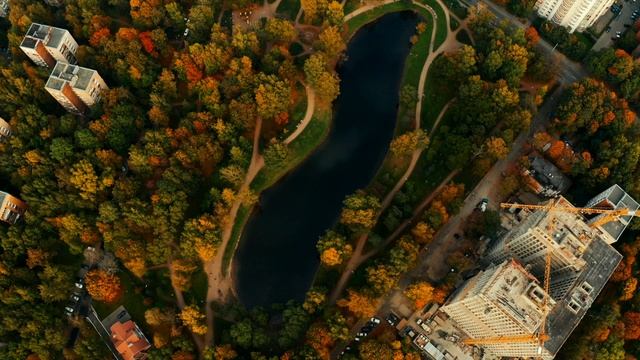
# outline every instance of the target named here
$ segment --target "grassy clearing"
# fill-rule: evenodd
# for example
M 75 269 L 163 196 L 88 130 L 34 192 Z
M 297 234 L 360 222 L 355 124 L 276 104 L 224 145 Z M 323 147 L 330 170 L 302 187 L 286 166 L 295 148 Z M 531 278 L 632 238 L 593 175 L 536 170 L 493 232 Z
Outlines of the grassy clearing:
M 436 23 L 437 21 L 437 28 L 435 40 L 434 49 L 436 49 L 446 40 L 449 30 L 446 23 L 446 15 L 444 9 L 438 4 L 436 0 L 422 0 L 421 2 L 426 5 L 431 7 L 437 15 Z
M 321 144 L 329 133 L 332 117 L 332 112 L 327 110 L 322 111 L 317 111 L 313 118 L 309 123 L 306 128 L 289 146 L 289 154 L 286 160 L 282 162 L 286 165 L 280 167 L 266 166 L 258 174 L 252 183 L 251 188 L 255 193 L 259 193 L 272 185 L 279 179 L 302 162 L 315 148 Z
M 445 0 L 444 2 L 445 4 L 459 19 L 464 20 L 468 16 L 468 12 L 466 7 L 462 5 L 460 1 L 458 0 Z
M 144 297 L 143 293 L 144 285 L 142 281 L 136 278 L 126 270 L 118 273 L 122 285 L 123 293 L 120 299 L 113 303 L 106 303 L 94 300 L 93 303 L 95 309 L 101 319 L 108 315 L 121 305 L 125 307 L 132 317 L 137 323 L 144 324 L 144 313 L 148 308 L 144 303 Z
M 456 19 L 452 18 L 450 20 L 450 25 L 451 31 L 455 31 L 460 25 L 458 21 Z
M 346 15 L 354 11 L 360 7 L 360 4 L 361 0 L 347 0 L 344 6 L 344 14 Z
M 429 47 L 433 29 L 433 22 L 430 15 L 423 9 L 423 13 L 424 21 L 427 25 L 426 30 L 418 36 L 418 40 L 415 45 L 411 48 L 410 52 L 406 60 L 401 89 L 409 85 L 418 91 L 420 76 L 425 62 L 429 54 Z M 398 112 L 398 117 L 395 134 L 398 135 L 412 129 L 412 126 L 415 114 L 415 110 L 411 108 L 407 108 L 407 106 L 401 102 Z M 414 109 L 416 104 L 411 104 Z M 417 93 L 414 95 L 417 97 Z
M 468 31 L 467 31 L 463 29 L 456 35 L 456 39 L 461 43 L 468 45 L 472 45 L 471 39 L 469 34 Z
M 291 20 L 295 20 L 300 8 L 300 0 L 282 0 L 276 11 L 279 14 L 281 14 Z
M 380 17 L 389 13 L 413 9 L 413 5 L 402 2 L 396 2 L 394 3 L 388 4 L 376 7 L 369 11 L 367 11 L 352 18 L 345 23 L 347 27 L 347 32 L 349 38 L 358 30 L 365 25 L 379 18 Z
M 422 108 L 422 128 L 429 132 L 443 108 L 455 95 L 455 91 L 445 79 L 439 76 L 438 71 L 434 65 L 438 59 L 436 59 L 429 70 L 426 81 L 425 90 Z
M 251 209 L 243 205 L 239 208 L 229 241 L 226 248 L 224 249 L 224 253 L 222 261 L 222 271 L 224 276 L 228 275 L 228 271 L 232 259 L 242 234 L 242 231 L 249 217 Z

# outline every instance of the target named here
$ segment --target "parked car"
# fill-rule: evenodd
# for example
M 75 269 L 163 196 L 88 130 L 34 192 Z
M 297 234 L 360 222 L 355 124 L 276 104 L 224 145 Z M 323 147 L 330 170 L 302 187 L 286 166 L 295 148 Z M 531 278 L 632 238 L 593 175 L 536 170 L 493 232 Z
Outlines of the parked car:
M 369 321 L 369 322 L 374 324 L 377 325 L 381 323 L 381 320 L 379 318 L 375 317 L 371 317 Z
M 400 319 L 398 316 L 393 313 L 390 313 L 387 317 L 387 321 L 391 326 L 395 326 L 399 323 Z
M 477 207 L 481 212 L 485 212 L 487 208 L 489 201 L 489 199 L 487 198 L 483 198 L 480 202 Z

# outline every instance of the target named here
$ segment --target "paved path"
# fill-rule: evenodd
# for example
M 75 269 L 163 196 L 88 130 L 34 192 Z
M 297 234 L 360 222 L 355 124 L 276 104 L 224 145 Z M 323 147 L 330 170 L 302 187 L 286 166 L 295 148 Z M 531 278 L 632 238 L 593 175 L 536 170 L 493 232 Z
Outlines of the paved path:
M 312 119 L 314 114 L 315 108 L 316 97 L 315 92 L 311 86 L 305 85 L 306 92 L 307 98 L 307 107 L 305 115 L 298 125 L 295 131 L 288 136 L 284 141 L 284 144 L 288 145 L 298 137 L 306 128 Z
M 369 233 L 364 233 L 357 239 L 355 249 L 332 292 L 329 298 L 329 304 L 335 303 L 343 291 L 351 276 L 355 271 L 367 258 L 364 253 L 365 246 L 369 237 Z M 422 99 L 424 95 L 424 87 L 428 70 L 433 61 L 437 55 L 434 52 L 435 36 L 437 32 L 437 15 L 432 8 L 421 3 L 413 1 L 413 4 L 425 9 L 431 14 L 433 23 L 429 53 L 422 69 L 418 90 L 414 124 L 415 129 L 421 128 L 421 119 Z M 381 207 L 376 217 L 376 223 L 412 174 L 424 149 L 416 149 L 412 155 L 408 168 L 395 185 L 393 189 L 387 194 L 381 203 Z M 348 16 L 352 17 L 364 12 L 372 9 L 377 6 L 381 6 L 396 1 L 392 0 L 388 0 L 372 5 L 366 5 L 351 13 L 344 18 L 346 22 Z M 447 11 L 445 10 L 447 31 L 450 37 L 449 24 L 449 17 Z M 443 9 L 447 8 L 439 2 Z
M 232 206 L 229 214 L 229 218 L 223 230 L 221 243 L 216 254 L 215 258 L 205 263 L 204 268 L 208 276 L 207 306 L 206 310 L 208 329 L 205 339 L 205 344 L 210 345 L 213 343 L 214 317 L 212 306 L 213 302 L 224 302 L 233 291 L 233 281 L 232 276 L 223 276 L 223 262 L 224 254 L 231 236 L 236 217 L 239 209 L 242 204 L 241 198 L 237 197 Z M 253 147 L 251 162 L 246 174 L 245 179 L 238 192 L 248 191 L 251 183 L 264 165 L 264 159 L 259 152 L 259 145 L 262 123 L 262 119 L 258 118 L 255 125 Z
M 384 1 L 369 2 L 365 5 L 361 7 L 346 15 L 345 14 L 344 21 L 345 23 L 355 17 L 361 14 L 380 6 L 388 4 L 395 2 L 400 0 L 382 0 Z

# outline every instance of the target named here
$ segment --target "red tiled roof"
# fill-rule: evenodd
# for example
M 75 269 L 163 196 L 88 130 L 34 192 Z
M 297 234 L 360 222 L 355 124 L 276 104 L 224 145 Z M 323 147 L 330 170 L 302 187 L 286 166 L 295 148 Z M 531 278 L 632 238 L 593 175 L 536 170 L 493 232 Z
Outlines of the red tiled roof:
M 125 360 L 131 360 L 140 359 L 146 357 L 142 352 L 151 347 L 149 343 L 133 321 L 130 320 L 123 323 L 119 322 L 114 323 L 111 327 L 112 342 L 113 342 L 117 350 Z

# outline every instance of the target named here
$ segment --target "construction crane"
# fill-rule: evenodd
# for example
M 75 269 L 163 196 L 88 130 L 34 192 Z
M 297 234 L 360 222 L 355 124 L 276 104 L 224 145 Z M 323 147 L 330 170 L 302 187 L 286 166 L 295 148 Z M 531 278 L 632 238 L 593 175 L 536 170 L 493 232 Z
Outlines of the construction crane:
M 622 216 L 628 216 L 635 217 L 640 216 L 638 212 L 626 208 L 618 209 L 589 208 L 585 208 L 552 204 L 538 205 L 534 205 L 511 203 L 500 203 L 501 208 L 514 208 L 534 210 L 545 210 L 551 212 L 558 212 L 556 211 L 583 214 L 602 214 L 605 215 L 590 224 L 591 227 L 596 227 L 601 226 L 610 222 L 618 220 Z
M 469 345 L 485 345 L 511 343 L 528 343 L 537 342 L 538 346 L 537 353 L 540 355 L 546 341 L 550 338 L 546 332 L 546 320 L 548 313 L 548 308 L 549 299 L 552 258 L 552 254 L 553 250 L 548 243 L 545 256 L 544 283 L 543 285 L 545 293 L 542 304 L 542 314 L 537 333 L 531 334 L 511 336 L 494 337 L 475 339 L 464 339 L 463 343 Z M 555 230 L 555 219 L 553 211 L 558 209 L 555 202 L 541 209 L 549 212 L 549 218 L 547 222 L 547 231 L 552 234 Z M 503 203 L 500 207 L 511 207 L 506 205 L 513 205 Z M 516 206 L 521 204 L 512 204 Z

